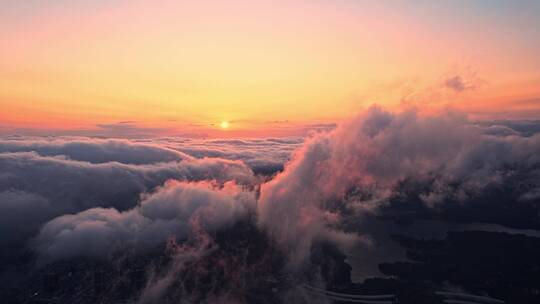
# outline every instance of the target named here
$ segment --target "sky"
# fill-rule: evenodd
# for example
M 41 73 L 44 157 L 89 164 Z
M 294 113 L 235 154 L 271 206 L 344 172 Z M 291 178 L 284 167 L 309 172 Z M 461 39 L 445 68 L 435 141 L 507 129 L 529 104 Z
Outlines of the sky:
M 422 112 L 437 112 L 448 108 L 467 113 L 472 119 L 485 120 L 516 119 L 540 119 L 540 1 L 396 1 L 313 0 L 309 1 L 152 1 L 26 0 L 1 0 L 0 8 L 0 134 L 24 133 L 31 134 L 97 135 L 104 134 L 150 134 L 218 137 L 299 135 L 311 129 L 331 127 L 334 122 L 347 118 L 375 103 L 394 111 L 413 107 Z

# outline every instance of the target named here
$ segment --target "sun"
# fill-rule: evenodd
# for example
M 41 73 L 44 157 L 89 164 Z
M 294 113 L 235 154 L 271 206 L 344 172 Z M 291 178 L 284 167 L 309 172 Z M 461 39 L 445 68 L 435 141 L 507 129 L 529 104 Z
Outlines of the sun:
M 229 128 L 229 122 L 227 121 L 222 121 L 220 124 L 221 129 L 225 129 Z

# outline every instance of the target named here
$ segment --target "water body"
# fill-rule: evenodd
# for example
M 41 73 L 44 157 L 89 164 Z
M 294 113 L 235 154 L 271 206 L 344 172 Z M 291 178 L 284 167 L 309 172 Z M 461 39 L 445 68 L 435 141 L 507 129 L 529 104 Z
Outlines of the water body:
M 351 265 L 352 269 L 351 275 L 353 282 L 361 282 L 367 278 L 372 277 L 385 277 L 378 269 L 379 264 L 385 262 L 394 262 L 407 260 L 404 248 L 390 238 L 391 235 L 396 234 L 425 239 L 444 239 L 448 231 L 475 231 L 502 232 L 512 234 L 520 234 L 532 237 L 540 238 L 540 230 L 508 228 L 497 224 L 483 223 L 468 223 L 448 222 L 429 220 L 420 220 L 416 221 L 411 225 L 398 225 L 389 221 L 383 221 L 376 219 L 367 219 L 358 230 L 364 235 L 370 237 L 370 243 L 359 243 L 347 252 L 347 262 Z

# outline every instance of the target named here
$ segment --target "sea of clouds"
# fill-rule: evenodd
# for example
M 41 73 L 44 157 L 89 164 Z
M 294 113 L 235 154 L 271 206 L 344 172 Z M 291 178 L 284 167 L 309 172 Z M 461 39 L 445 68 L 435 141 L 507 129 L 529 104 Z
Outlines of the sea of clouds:
M 342 248 L 348 248 L 359 242 L 369 246 L 375 236 L 362 232 L 362 223 L 369 223 L 368 218 L 392 215 L 403 209 L 446 216 L 446 212 L 458 209 L 476 215 L 475 221 L 498 222 L 491 209 L 523 215 L 530 228 L 540 228 L 540 138 L 538 122 L 501 121 L 477 123 L 469 120 L 465 114 L 450 112 L 428 116 L 412 111 L 393 113 L 375 106 L 329 131 L 314 133 L 304 138 L 216 139 L 163 138 L 123 139 L 76 137 L 49 137 L 3 136 L 0 141 L 0 262 L 4 268 L 22 252 L 33 251 L 39 265 L 63 259 L 81 256 L 107 258 L 122 250 L 148 250 L 165 242 L 172 237 L 181 241 L 197 233 L 218 231 L 248 217 L 256 219 L 257 226 L 288 258 L 288 266 L 293 272 L 309 264 L 309 252 L 315 242 L 331 242 Z M 499 201 L 491 199 L 492 192 L 503 198 Z

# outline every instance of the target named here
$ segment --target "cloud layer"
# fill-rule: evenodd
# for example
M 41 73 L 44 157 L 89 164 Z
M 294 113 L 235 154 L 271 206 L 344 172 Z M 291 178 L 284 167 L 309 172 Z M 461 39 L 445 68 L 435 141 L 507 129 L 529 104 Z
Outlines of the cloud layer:
M 535 130 L 535 122 L 473 122 L 461 113 L 449 112 L 433 116 L 424 116 L 412 111 L 392 113 L 378 107 L 373 108 L 327 132 L 312 134 L 306 138 L 286 138 L 209 140 L 180 138 L 106 139 L 63 137 L 45 138 L 15 137 L 0 139 L 0 233 L 1 259 L 8 260 L 24 250 L 32 249 L 42 262 L 85 256 L 107 258 L 118 252 L 144 252 L 172 238 L 180 242 L 193 236 L 194 232 L 214 233 L 250 216 L 257 220 L 258 227 L 288 258 L 290 269 L 300 270 L 310 262 L 309 257 L 314 244 L 327 241 L 343 248 L 362 242 L 365 248 L 376 238 L 368 227 L 373 217 L 395 218 L 395 214 L 407 212 L 417 217 L 430 211 L 443 218 L 467 215 L 471 219 L 502 224 L 512 224 L 492 215 L 494 209 L 502 215 L 509 214 L 529 227 L 540 227 L 540 135 Z
M 42 257 L 49 260 L 68 257 L 85 256 L 107 257 L 119 250 L 132 248 L 143 249 L 153 248 L 169 238 L 178 239 L 184 239 L 188 237 L 194 225 L 205 231 L 213 231 L 230 224 L 239 218 L 246 216 L 250 210 L 254 210 L 255 198 L 252 192 L 244 191 L 233 182 L 226 183 L 222 186 L 213 185 L 207 182 L 168 182 L 164 187 L 159 187 L 155 192 L 143 195 L 142 201 L 134 208 L 121 212 L 113 208 L 92 208 L 73 215 L 63 215 L 47 223 L 42 229 L 36 240 L 36 246 Z
M 5 248 L 9 248 L 8 244 L 15 244 L 19 247 L 38 232 L 39 227 L 52 218 L 66 214 L 79 212 L 92 208 L 114 208 L 119 211 L 128 210 L 137 205 L 140 195 L 164 184 L 167 180 L 190 181 L 206 181 L 223 185 L 230 180 L 247 187 L 254 187 L 258 181 L 250 168 L 240 161 L 214 158 L 204 158 L 198 159 L 170 149 L 122 141 L 107 141 L 86 139 L 72 144 L 63 139 L 49 143 L 40 140 L 32 144 L 32 140 L 6 140 L 0 147 L 4 152 L 0 154 L 0 225 L 5 233 L 0 233 L 0 245 Z M 17 248 L 13 247 L 2 251 L 1 256 L 17 255 Z

